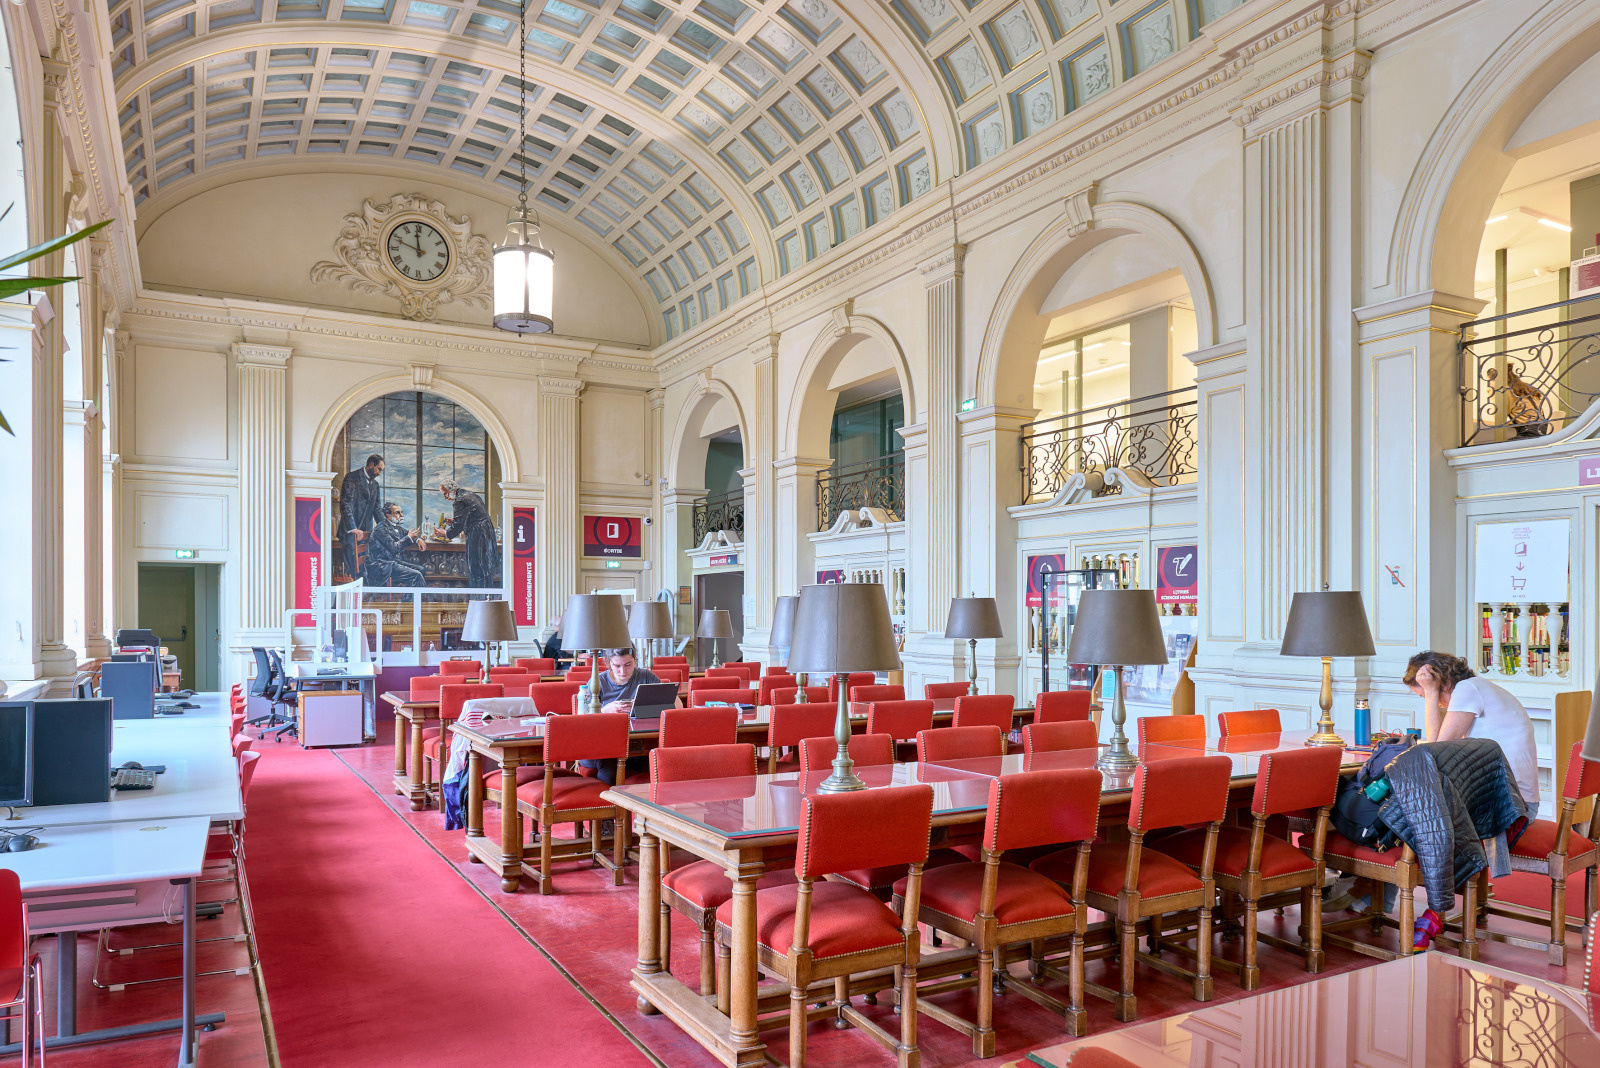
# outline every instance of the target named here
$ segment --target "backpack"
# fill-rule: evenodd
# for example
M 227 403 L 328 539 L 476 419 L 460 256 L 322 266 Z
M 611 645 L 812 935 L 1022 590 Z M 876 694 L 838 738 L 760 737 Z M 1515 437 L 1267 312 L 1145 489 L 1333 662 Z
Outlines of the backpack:
M 1410 747 L 1410 743 L 1386 743 L 1376 747 L 1368 760 L 1353 778 L 1346 783 L 1339 796 L 1330 817 L 1336 831 L 1355 844 L 1385 849 L 1393 842 L 1379 844 L 1386 837 L 1392 837 L 1378 815 L 1382 804 L 1367 797 L 1366 789 L 1370 784 L 1385 777 L 1388 765 Z

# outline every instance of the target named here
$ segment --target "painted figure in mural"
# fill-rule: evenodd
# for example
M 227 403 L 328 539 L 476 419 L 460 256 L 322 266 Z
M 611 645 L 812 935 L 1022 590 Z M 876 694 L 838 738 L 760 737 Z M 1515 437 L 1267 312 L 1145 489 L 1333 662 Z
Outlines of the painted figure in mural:
M 446 530 L 446 538 L 453 538 L 464 533 L 470 588 L 490 588 L 493 584 L 497 551 L 495 528 L 486 505 L 479 495 L 463 488 L 453 481 L 445 481 L 440 486 L 440 492 L 454 507 L 452 518 Z
M 401 554 L 412 548 L 420 550 L 426 548 L 417 528 L 407 529 L 403 522 L 404 514 L 399 505 L 391 502 L 385 506 L 383 521 L 379 523 L 369 536 L 363 576 L 370 585 L 387 585 L 399 587 L 420 587 L 427 584 L 421 569 L 404 561 Z
M 341 485 L 339 501 L 340 511 L 337 535 L 343 544 L 346 574 L 353 581 L 361 572 L 357 565 L 357 544 L 366 541 L 377 525 L 380 517 L 381 494 L 379 480 L 385 466 L 383 457 L 376 453 L 368 456 L 363 467 L 346 473 Z

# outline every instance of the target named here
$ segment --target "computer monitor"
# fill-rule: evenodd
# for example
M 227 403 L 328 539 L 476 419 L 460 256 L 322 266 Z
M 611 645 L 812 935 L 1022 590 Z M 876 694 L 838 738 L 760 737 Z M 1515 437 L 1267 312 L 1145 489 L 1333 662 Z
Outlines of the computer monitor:
M 151 629 L 144 628 L 122 628 L 117 631 L 115 637 L 115 644 L 119 647 L 140 647 L 154 650 L 159 648 L 160 640 Z
M 154 700 L 159 680 L 157 665 L 148 661 L 135 662 L 110 662 L 101 664 L 100 697 L 110 699 L 116 719 L 151 719 L 154 715 Z
M 110 658 L 111 662 L 126 663 L 144 662 L 153 663 L 156 655 L 154 652 L 133 652 L 131 653 L 114 653 Z
M 27 806 L 33 804 L 33 702 L 0 702 L 0 807 L 14 807 Z
M 86 700 L 41 700 L 33 702 L 34 720 L 33 768 L 33 803 L 35 807 L 109 801 L 111 791 L 112 701 L 103 698 Z

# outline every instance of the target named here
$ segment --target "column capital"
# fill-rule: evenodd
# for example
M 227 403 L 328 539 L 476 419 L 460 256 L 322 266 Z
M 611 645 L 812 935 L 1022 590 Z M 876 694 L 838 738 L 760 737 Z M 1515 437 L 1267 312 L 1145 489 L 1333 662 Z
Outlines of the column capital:
M 895 431 L 902 437 L 904 449 L 925 449 L 928 444 L 928 432 L 929 428 L 927 423 L 906 424 Z
M 583 380 L 574 376 L 541 376 L 537 379 L 542 397 L 576 399 L 587 385 Z
M 287 475 L 287 481 L 291 494 L 331 492 L 338 473 L 331 471 L 316 471 L 290 470 Z
M 832 460 L 818 458 L 796 457 L 783 457 L 773 461 L 772 466 L 778 478 L 813 475 L 832 466 Z
M 932 287 L 961 276 L 963 272 L 963 268 L 966 245 L 962 243 L 953 243 L 934 255 L 918 263 L 918 271 L 923 276 L 928 287 Z
M 1353 314 L 1360 328 L 1361 341 L 1370 341 L 1375 336 L 1433 326 L 1441 326 L 1452 331 L 1481 314 L 1489 302 L 1475 297 L 1452 294 L 1437 290 L 1424 291 L 1353 309 Z
M 657 387 L 646 390 L 647 405 L 651 410 L 659 411 L 664 408 L 666 393 L 665 389 Z
M 1364 82 L 1371 65 L 1371 53 L 1359 48 L 1352 47 L 1338 55 L 1330 55 L 1320 51 L 1312 52 L 1306 64 L 1277 78 L 1240 100 L 1233 114 L 1234 120 L 1252 138 L 1293 121 L 1311 112 L 1361 100 L 1364 93 Z
M 1038 409 L 998 406 L 988 406 L 958 413 L 956 417 L 962 436 L 998 431 L 1005 432 L 1019 432 L 1023 425 L 1033 420 L 1038 413 Z
M 762 361 L 774 360 L 777 356 L 780 334 L 773 332 L 762 336 L 749 345 L 749 351 L 751 355 L 758 363 Z
M 247 342 L 235 342 L 230 345 L 230 352 L 236 363 L 281 368 L 285 367 L 290 359 L 293 351 L 291 347 Z
M 1195 366 L 1197 384 L 1234 374 L 1246 369 L 1248 358 L 1248 342 L 1244 339 L 1237 339 L 1182 354 Z

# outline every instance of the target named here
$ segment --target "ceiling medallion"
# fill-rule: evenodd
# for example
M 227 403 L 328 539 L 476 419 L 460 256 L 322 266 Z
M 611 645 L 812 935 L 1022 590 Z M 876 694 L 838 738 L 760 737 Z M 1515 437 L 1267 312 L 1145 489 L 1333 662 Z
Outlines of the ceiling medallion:
M 309 274 L 313 284 L 341 284 L 356 292 L 385 294 L 400 300 L 402 316 L 415 321 L 434 321 L 440 305 L 455 300 L 472 307 L 489 309 L 491 303 L 492 249 L 488 238 L 472 233 L 470 217 L 452 218 L 443 203 L 415 193 L 396 195 L 385 203 L 365 202 L 360 212 L 347 214 L 334 245 L 334 259 L 316 263 Z M 415 244 L 419 255 L 425 250 L 424 239 L 434 243 L 425 247 L 441 264 L 410 265 L 409 249 Z M 408 255 L 391 254 L 390 244 Z

